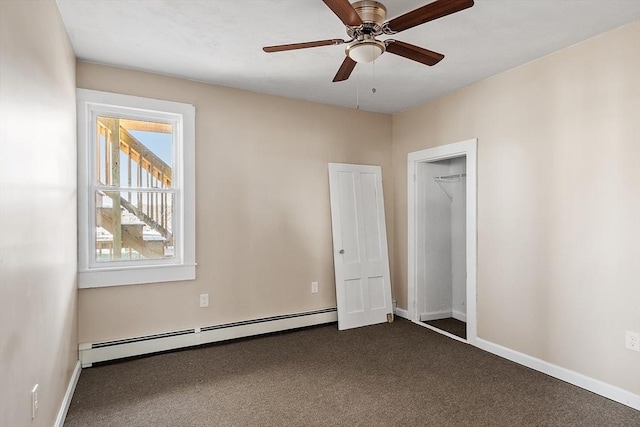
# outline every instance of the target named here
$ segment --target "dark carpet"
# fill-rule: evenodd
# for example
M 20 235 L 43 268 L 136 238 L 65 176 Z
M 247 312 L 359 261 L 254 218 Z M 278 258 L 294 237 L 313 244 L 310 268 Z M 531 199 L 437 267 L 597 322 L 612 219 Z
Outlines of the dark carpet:
M 466 339 L 466 323 L 454 318 L 447 318 L 435 320 L 427 321 L 423 322 L 444 331 L 448 332 L 461 338 Z
M 339 332 L 335 324 L 162 354 L 82 370 L 65 423 L 66 427 L 89 426 L 473 426 L 640 426 L 640 412 L 401 319 L 394 322 Z

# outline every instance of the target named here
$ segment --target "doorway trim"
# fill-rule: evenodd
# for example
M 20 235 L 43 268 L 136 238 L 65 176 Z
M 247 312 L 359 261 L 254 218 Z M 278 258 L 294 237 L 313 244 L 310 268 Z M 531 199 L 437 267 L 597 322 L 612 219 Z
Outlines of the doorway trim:
M 466 265 L 467 272 L 466 289 L 467 325 L 467 343 L 476 345 L 477 333 L 477 201 L 477 138 L 409 153 L 408 158 L 407 176 L 408 246 L 407 258 L 408 262 L 407 289 L 408 317 L 412 322 L 422 325 L 416 305 L 417 299 L 417 257 L 418 253 L 417 246 L 420 239 L 417 233 L 417 221 L 420 205 L 418 198 L 419 185 L 416 179 L 418 164 L 460 157 L 466 157 Z

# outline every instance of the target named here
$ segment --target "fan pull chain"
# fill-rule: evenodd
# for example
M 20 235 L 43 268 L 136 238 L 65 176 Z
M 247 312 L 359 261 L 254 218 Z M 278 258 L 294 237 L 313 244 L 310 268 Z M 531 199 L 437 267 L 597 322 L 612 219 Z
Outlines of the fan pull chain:
M 375 69 L 376 71 L 375 64 L 376 61 L 373 61 L 373 86 L 371 90 L 373 95 L 374 94 L 376 93 L 376 76 Z
M 359 69 L 360 69 L 359 65 L 356 65 L 356 110 L 359 110 Z

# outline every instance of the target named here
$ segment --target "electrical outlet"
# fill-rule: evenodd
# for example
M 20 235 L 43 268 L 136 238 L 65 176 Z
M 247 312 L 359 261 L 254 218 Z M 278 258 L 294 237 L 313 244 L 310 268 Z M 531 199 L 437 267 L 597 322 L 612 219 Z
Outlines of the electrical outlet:
M 318 282 L 315 281 L 311 283 L 311 293 L 318 293 Z
M 209 305 L 209 294 L 200 294 L 200 306 L 201 308 L 210 306 Z
M 37 383 L 32 389 L 31 393 L 32 401 L 32 414 L 31 412 L 32 419 L 35 419 L 38 409 L 39 405 L 38 396 L 38 390 L 39 386 Z
M 625 342 L 625 344 L 626 348 L 632 350 L 640 352 L 640 333 L 631 331 L 626 331 Z

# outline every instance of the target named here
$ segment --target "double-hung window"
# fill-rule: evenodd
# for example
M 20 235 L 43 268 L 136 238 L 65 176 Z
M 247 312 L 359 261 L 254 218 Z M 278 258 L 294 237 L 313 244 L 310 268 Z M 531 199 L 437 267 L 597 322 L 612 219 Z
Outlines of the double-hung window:
M 195 279 L 195 110 L 192 105 L 90 90 L 78 89 L 78 197 L 79 287 L 84 288 Z

